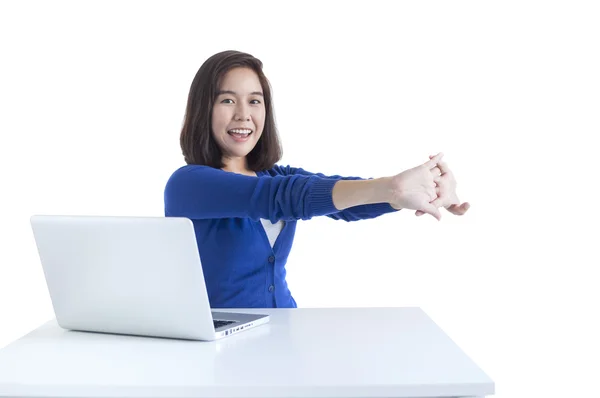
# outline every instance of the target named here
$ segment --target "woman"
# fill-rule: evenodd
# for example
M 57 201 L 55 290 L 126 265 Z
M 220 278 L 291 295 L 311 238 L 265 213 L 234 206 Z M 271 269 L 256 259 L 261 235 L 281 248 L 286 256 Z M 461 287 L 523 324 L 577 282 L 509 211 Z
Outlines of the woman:
M 292 246 L 297 220 L 307 220 L 317 216 L 326 216 L 338 220 L 353 221 L 373 218 L 405 208 L 416 210 L 418 215 L 428 213 L 440 220 L 439 207 L 445 207 L 455 214 L 463 214 L 468 208 L 468 203 L 458 206 L 453 175 L 442 161 L 443 154 L 432 156 L 424 164 L 391 177 L 364 179 L 356 177 L 327 176 L 288 166 L 275 165 L 281 159 L 282 152 L 274 120 L 269 82 L 263 73 L 261 61 L 250 55 L 235 51 L 225 51 L 212 56 L 201 66 L 191 85 L 180 141 L 186 165 L 175 171 L 167 182 L 165 190 L 165 216 L 190 218 L 193 222 L 211 307 L 216 308 L 297 307 L 287 285 L 285 265 Z

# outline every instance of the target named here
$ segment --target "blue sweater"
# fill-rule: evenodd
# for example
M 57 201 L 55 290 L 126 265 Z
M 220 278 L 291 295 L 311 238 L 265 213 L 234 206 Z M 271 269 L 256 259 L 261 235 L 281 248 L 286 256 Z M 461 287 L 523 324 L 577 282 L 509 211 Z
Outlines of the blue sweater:
M 307 220 L 317 216 L 326 216 L 336 220 L 352 221 L 375 218 L 383 214 L 396 211 L 387 203 L 357 206 L 340 211 L 334 207 L 332 196 L 333 185 L 340 179 L 362 179 L 357 177 L 326 176 L 320 173 L 310 173 L 302 169 L 276 165 L 271 169 L 257 172 L 258 178 L 238 174 L 200 165 L 186 165 L 175 171 L 168 180 L 164 191 L 165 216 L 189 218 L 193 223 L 211 308 L 293 308 L 297 306 L 286 283 L 286 263 L 292 246 L 297 220 Z M 261 218 L 276 222 L 283 219 L 284 225 L 272 248 L 261 222 Z

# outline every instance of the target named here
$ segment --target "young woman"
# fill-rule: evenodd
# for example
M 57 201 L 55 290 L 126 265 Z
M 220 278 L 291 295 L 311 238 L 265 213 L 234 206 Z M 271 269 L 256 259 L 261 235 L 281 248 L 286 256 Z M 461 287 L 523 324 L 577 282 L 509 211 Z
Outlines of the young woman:
M 212 56 L 201 66 L 191 85 L 180 140 L 186 165 L 175 171 L 167 182 L 165 190 L 165 216 L 190 218 L 193 222 L 210 300 L 212 308 L 234 308 L 297 307 L 286 282 L 286 262 L 292 246 L 297 220 L 307 220 L 317 216 L 326 216 L 337 220 L 354 221 L 373 218 L 405 208 L 416 210 L 418 215 L 429 214 L 440 220 L 439 207 L 444 207 L 455 214 L 463 214 L 469 207 L 468 202 L 460 206 L 455 191 L 456 184 L 451 172 L 441 160 L 444 154 L 431 156 L 429 161 L 391 177 L 364 179 L 357 177 L 327 176 L 288 166 L 277 165 L 282 153 L 274 119 L 269 82 L 263 73 L 261 61 L 251 55 L 235 51 L 225 51 Z

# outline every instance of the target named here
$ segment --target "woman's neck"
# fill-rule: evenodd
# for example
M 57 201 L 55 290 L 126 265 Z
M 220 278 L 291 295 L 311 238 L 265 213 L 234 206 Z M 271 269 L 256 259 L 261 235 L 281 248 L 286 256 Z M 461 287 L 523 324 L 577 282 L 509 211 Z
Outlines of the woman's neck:
M 247 175 L 252 176 L 258 175 L 253 171 L 248 168 L 247 161 L 245 157 L 243 158 L 223 159 L 224 166 L 222 170 L 239 174 Z

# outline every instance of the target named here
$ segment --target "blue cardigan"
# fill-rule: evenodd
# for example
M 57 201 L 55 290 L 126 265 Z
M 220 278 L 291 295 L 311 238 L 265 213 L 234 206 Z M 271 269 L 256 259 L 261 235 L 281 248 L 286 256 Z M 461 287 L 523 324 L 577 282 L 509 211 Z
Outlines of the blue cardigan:
M 339 179 L 362 179 L 357 177 L 326 176 L 320 173 L 310 173 L 302 169 L 276 165 L 271 169 L 257 172 L 258 177 L 252 177 L 200 165 L 186 165 L 175 171 L 168 180 L 164 191 L 165 217 L 188 217 L 193 223 L 211 308 L 295 308 L 297 305 L 286 283 L 286 264 L 293 242 L 297 220 L 308 220 L 316 216 L 326 216 L 336 220 L 353 221 L 373 218 L 396 210 L 387 203 L 358 206 L 339 211 L 333 205 L 332 188 Z M 272 248 L 259 218 L 267 219 L 274 223 L 283 219 L 284 226 Z

